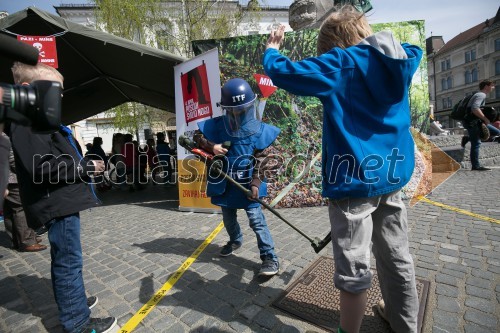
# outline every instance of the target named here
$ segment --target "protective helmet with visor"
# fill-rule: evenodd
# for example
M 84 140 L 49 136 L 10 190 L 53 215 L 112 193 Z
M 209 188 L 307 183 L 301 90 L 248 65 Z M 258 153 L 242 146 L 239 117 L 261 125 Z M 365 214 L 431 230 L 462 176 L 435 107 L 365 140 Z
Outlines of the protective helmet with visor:
M 261 122 L 258 112 L 257 104 L 257 97 L 246 80 L 239 78 L 234 78 L 226 82 L 221 89 L 221 101 L 220 105 L 224 116 L 224 125 L 227 133 L 233 137 L 246 137 L 254 134 L 260 130 Z

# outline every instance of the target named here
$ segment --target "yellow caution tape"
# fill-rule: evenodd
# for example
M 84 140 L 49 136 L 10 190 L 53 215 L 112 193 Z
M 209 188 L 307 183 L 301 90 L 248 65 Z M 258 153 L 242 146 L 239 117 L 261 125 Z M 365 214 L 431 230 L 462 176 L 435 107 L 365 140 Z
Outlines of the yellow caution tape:
M 171 276 L 167 281 L 143 307 L 131 318 L 128 321 L 120 330 L 121 333 L 128 333 L 133 331 L 137 326 L 149 313 L 168 292 L 203 251 L 212 241 L 222 229 L 224 226 L 222 221 L 205 240 L 177 270 Z
M 420 200 L 431 204 L 442 208 L 466 215 L 480 219 L 490 222 L 500 224 L 500 220 L 486 216 L 478 214 L 462 209 L 447 205 L 437 202 L 431 200 L 423 196 L 419 196 L 418 199 Z

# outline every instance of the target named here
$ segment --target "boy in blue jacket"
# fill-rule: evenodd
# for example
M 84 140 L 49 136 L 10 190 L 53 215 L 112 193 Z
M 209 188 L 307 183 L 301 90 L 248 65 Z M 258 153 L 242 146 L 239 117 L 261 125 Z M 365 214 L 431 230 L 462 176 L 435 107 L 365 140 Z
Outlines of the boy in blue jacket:
M 244 209 L 249 219 L 249 224 L 256 236 L 262 265 L 259 271 L 259 276 L 273 276 L 279 272 L 279 261 L 274 249 L 274 243 L 259 203 L 251 199 L 265 196 L 267 192 L 265 177 L 267 165 L 266 161 L 267 149 L 276 139 L 280 131 L 277 127 L 260 122 L 256 105 L 257 98 L 247 81 L 240 78 L 235 78 L 227 81 L 221 89 L 221 101 L 220 105 L 223 112 L 222 116 L 211 119 L 198 123 L 199 130 L 194 137 L 194 141 L 203 149 L 220 157 L 223 162 L 223 171 L 239 183 L 251 191 L 251 198 L 239 189 L 235 185 L 221 177 L 214 177 L 209 174 L 207 178 L 207 195 L 211 197 L 212 204 L 220 206 L 223 214 L 223 222 L 229 237 L 229 241 L 220 251 L 220 256 L 229 256 L 242 245 L 243 235 L 237 217 L 237 209 Z M 222 142 L 231 142 L 230 149 L 223 147 Z
M 284 36 L 284 26 L 272 31 L 267 43 L 263 61 L 265 71 L 275 85 L 297 95 L 318 97 L 324 106 L 322 149 L 323 196 L 329 198 L 329 208 L 335 264 L 334 284 L 340 291 L 340 332 L 358 332 L 363 318 L 372 277 L 370 266 L 370 244 L 372 241 L 383 301 L 378 304 L 380 312 L 395 332 L 417 332 L 418 301 L 413 262 L 409 250 L 407 231 L 407 213 L 399 191 L 410 180 L 414 167 L 414 143 L 410 131 L 410 118 L 408 92 L 412 77 L 419 65 L 422 55 L 421 49 L 416 46 L 398 43 L 389 32 L 373 33 L 364 15 L 347 4 L 333 13 L 322 23 L 317 42 L 318 56 L 294 62 L 278 51 Z

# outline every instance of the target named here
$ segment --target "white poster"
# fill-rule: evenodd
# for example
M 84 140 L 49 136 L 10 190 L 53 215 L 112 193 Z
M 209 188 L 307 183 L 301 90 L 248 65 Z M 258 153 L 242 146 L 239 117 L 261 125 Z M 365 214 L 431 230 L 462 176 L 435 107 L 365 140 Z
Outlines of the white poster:
M 192 140 L 194 133 L 198 128 L 197 122 L 222 115 L 221 111 L 217 104 L 220 100 L 220 77 L 218 53 L 218 49 L 213 49 L 178 65 L 174 68 L 176 105 L 176 120 L 177 138 L 183 136 Z M 191 153 L 177 143 L 179 194 L 179 209 L 185 211 L 218 212 L 220 208 L 210 203 L 210 199 L 206 195 L 206 178 L 204 163 L 196 162 Z

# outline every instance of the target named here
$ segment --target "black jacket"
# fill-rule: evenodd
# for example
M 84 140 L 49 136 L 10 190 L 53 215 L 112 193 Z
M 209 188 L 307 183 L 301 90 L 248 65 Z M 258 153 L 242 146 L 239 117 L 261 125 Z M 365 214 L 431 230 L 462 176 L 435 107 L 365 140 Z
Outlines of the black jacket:
M 10 124 L 10 136 L 15 156 L 18 181 L 20 188 L 21 199 L 31 228 L 36 229 L 52 219 L 76 213 L 95 206 L 100 203 L 94 192 L 88 176 L 94 171 L 94 166 L 91 160 L 82 157 L 82 151 L 76 140 L 73 138 L 74 146 L 70 142 L 69 134 L 63 130 L 50 134 L 34 134 L 29 127 L 15 124 Z

